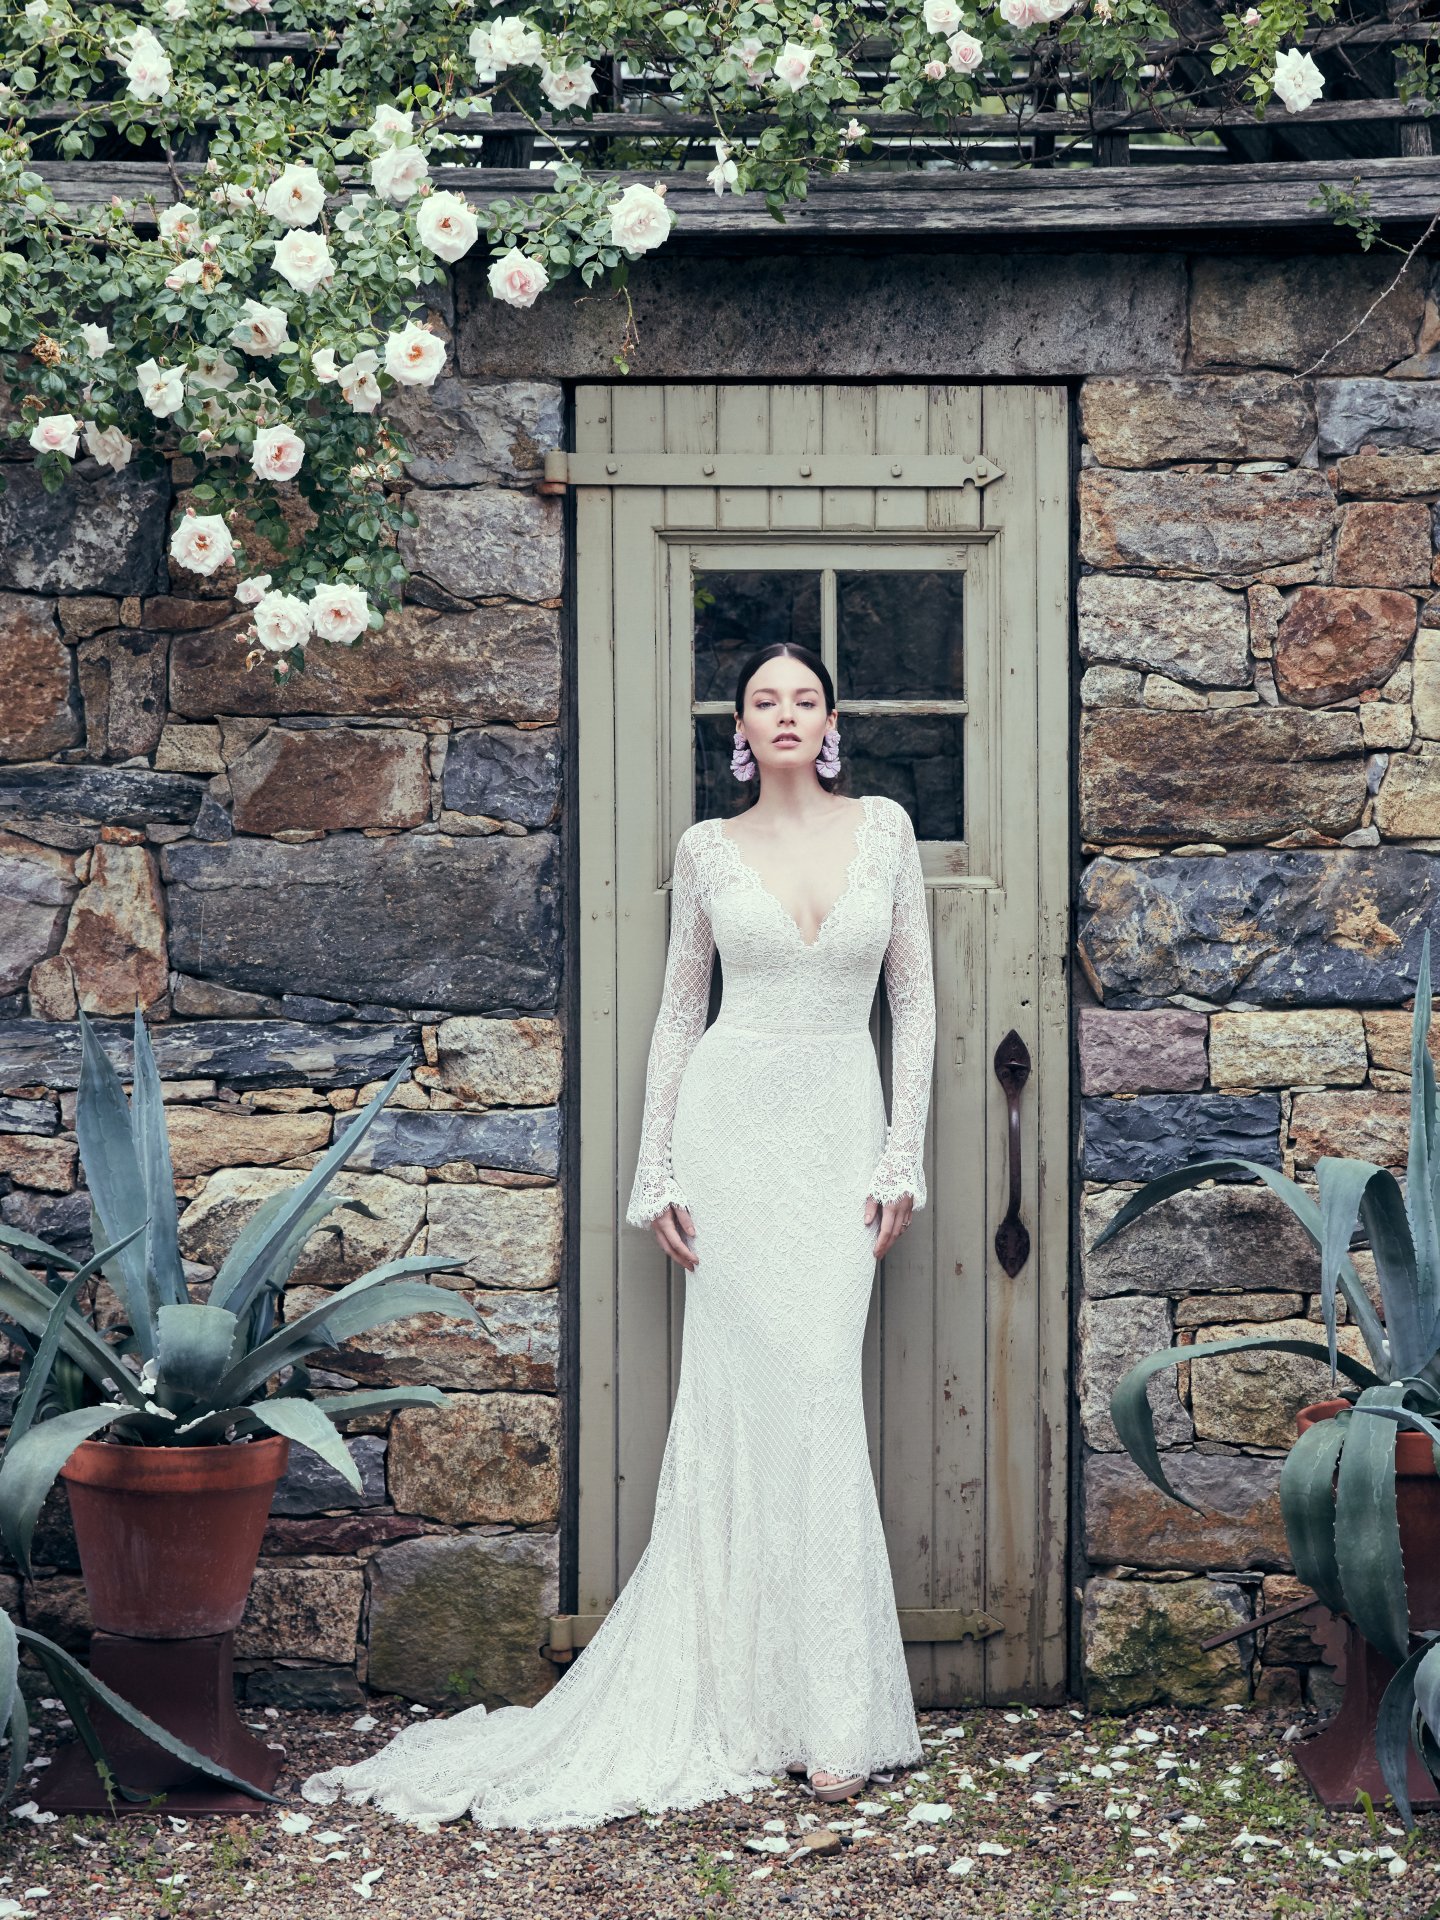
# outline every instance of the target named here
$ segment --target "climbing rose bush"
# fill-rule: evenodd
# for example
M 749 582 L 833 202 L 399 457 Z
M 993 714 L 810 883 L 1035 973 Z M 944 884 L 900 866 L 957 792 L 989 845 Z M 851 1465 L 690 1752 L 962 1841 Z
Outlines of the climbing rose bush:
M 627 372 L 635 338 L 626 282 L 630 265 L 663 245 L 675 224 L 662 174 L 690 151 L 609 138 L 587 168 L 569 156 L 551 166 L 551 192 L 514 201 L 484 196 L 476 138 L 497 109 L 575 125 L 606 104 L 605 72 L 656 73 L 669 103 L 714 122 L 713 161 L 704 176 L 716 194 L 758 192 L 777 219 L 814 174 L 843 172 L 874 145 L 856 110 L 877 41 L 890 47 L 878 111 L 924 115 L 931 143 L 961 140 L 982 99 L 1023 76 L 1042 36 L 1058 40 L 1065 64 L 1134 98 L 1154 82 L 1145 49 L 1176 31 L 1154 0 L 854 0 L 733 0 L 717 6 L 671 6 L 660 0 L 562 0 L 501 11 L 506 0 L 133 0 L 127 5 L 31 0 L 0 21 L 0 369 L 11 391 L 7 433 L 30 446 L 44 486 L 58 490 L 81 458 L 115 472 L 174 466 L 185 500 L 169 548 L 178 579 L 238 569 L 237 599 L 254 613 L 247 639 L 280 673 L 301 670 L 311 637 L 353 645 L 397 603 L 406 573 L 398 555 L 407 446 L 384 403 L 401 388 L 432 388 L 451 365 L 447 273 L 476 252 L 489 264 L 475 280 L 498 304 L 525 311 L 564 281 L 607 282 L 624 309 L 616 366 Z M 1224 17 L 1210 64 L 1254 101 L 1298 110 L 1317 97 L 1324 80 L 1297 38 L 1334 14 L 1333 0 L 1272 0 Z M 166 184 L 165 202 L 69 204 L 36 163 L 117 158 L 149 159 Z M 757 138 L 734 131 L 738 116 L 762 112 L 769 122 Z M 259 33 L 303 36 L 295 45 L 256 48 Z

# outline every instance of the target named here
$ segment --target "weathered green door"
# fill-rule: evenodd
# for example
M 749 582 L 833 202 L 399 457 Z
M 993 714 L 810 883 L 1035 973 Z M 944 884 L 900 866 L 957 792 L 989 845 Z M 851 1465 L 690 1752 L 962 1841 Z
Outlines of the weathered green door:
M 681 1350 L 685 1276 L 622 1217 L 636 1156 L 648 1043 L 664 970 L 671 854 L 692 819 L 727 808 L 733 687 L 739 660 L 762 639 L 797 638 L 821 651 L 835 678 L 852 792 L 889 792 L 911 811 L 929 884 L 939 1019 L 927 1176 L 932 1201 L 879 1272 L 865 1341 L 865 1394 L 871 1449 L 917 1702 L 1057 1698 L 1064 1692 L 1067 1353 L 1067 1222 L 1068 440 L 1063 388 L 931 386 L 586 386 L 578 392 L 575 452 L 551 459 L 577 489 L 581 900 L 580 1438 L 578 1639 L 587 1637 L 644 1550 Z M 1003 1261 L 995 1243 L 1011 1197 L 1010 1120 L 994 1056 L 1013 1030 L 1031 1067 L 1017 1094 L 1020 1214 L 1030 1248 Z M 888 1037 L 882 987 L 873 1019 L 888 1082 Z

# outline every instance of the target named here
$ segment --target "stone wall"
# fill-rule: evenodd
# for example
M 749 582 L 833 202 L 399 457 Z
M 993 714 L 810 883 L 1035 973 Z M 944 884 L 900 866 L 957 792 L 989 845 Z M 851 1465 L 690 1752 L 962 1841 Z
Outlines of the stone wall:
M 557 1387 L 561 1282 L 562 502 L 536 493 L 545 450 L 562 444 L 563 392 L 554 383 L 447 381 L 402 416 L 416 443 L 411 605 L 356 649 L 313 644 L 306 673 L 278 687 L 267 665 L 246 672 L 232 569 L 210 581 L 167 570 L 168 530 L 189 472 L 147 482 L 78 469 L 79 484 L 47 497 L 24 461 L 8 461 L 0 512 L 0 1050 L 0 1217 L 70 1248 L 89 1241 L 73 1131 L 80 1008 L 93 1015 L 123 1071 L 135 997 L 145 1007 L 168 1095 L 184 1257 L 201 1292 L 244 1220 L 265 1197 L 296 1181 L 398 1063 L 412 1069 L 338 1185 L 353 1201 L 308 1242 L 283 1309 L 290 1315 L 381 1260 L 428 1251 L 466 1258 L 446 1282 L 475 1303 L 487 1330 L 427 1314 L 326 1356 L 335 1382 L 433 1382 L 454 1392 L 446 1407 L 351 1423 L 361 1494 L 298 1447 L 275 1504 L 237 1651 L 252 1701 L 350 1702 L 368 1684 L 430 1703 L 533 1701 L 555 1676 L 536 1650 L 558 1598 L 562 1423 Z M 85 1644 L 85 1599 L 61 1494 L 48 1507 L 31 1584 L 0 1575 L 0 1596 L 69 1644 Z M 13 1402 L 17 1354 L 0 1351 L 0 1395 Z
M 1094 377 L 1081 384 L 1076 615 L 1080 678 L 1079 1046 L 1082 1118 L 1077 1382 L 1083 1465 L 1083 1661 L 1092 1698 L 1120 1708 L 1157 1699 L 1331 1702 L 1335 1682 L 1310 1615 L 1205 1654 L 1198 1641 L 1297 1596 L 1278 1507 L 1277 1480 L 1299 1406 L 1329 1394 L 1327 1366 L 1263 1353 L 1211 1359 L 1158 1376 L 1150 1391 L 1167 1476 L 1206 1510 L 1197 1514 L 1156 1491 L 1122 1451 L 1107 1412 L 1110 1390 L 1128 1365 L 1159 1347 L 1267 1331 L 1322 1338 L 1314 1246 L 1264 1186 L 1225 1181 L 1174 1198 L 1096 1253 L 1090 1242 L 1137 1183 L 1192 1159 L 1238 1153 L 1312 1186 L 1321 1155 L 1356 1155 L 1400 1169 L 1407 1149 L 1410 1012 L 1423 929 L 1439 925 L 1435 853 L 1440 849 L 1440 386 L 1440 317 L 1423 262 L 1357 335 L 1300 378 L 1379 292 L 1378 263 L 1203 260 L 1192 262 L 1185 366 L 1161 378 Z M 1357 1328 L 1342 1325 L 1341 1347 L 1364 1358 Z
M 535 1650 L 558 1597 L 563 1465 L 565 1023 L 562 505 L 535 492 L 544 449 L 561 444 L 563 381 L 611 377 L 615 315 L 601 298 L 509 314 L 462 284 L 454 333 L 459 371 L 404 414 L 415 445 L 410 604 L 356 650 L 313 645 L 307 673 L 284 687 L 245 667 L 229 577 L 201 583 L 167 572 L 167 531 L 190 475 L 149 482 L 87 474 L 52 498 L 12 461 L 0 521 L 0 1217 L 73 1245 L 87 1237 L 73 1131 L 78 1006 L 94 1012 L 123 1065 L 128 1011 L 140 996 L 169 1088 L 185 1253 L 201 1286 L 251 1208 L 308 1167 L 354 1108 L 403 1060 L 412 1072 L 342 1183 L 357 1202 L 307 1244 L 287 1310 L 397 1252 L 458 1252 L 488 1333 L 425 1316 L 333 1355 L 333 1374 L 362 1382 L 433 1380 L 456 1395 L 443 1412 L 405 1412 L 354 1432 L 361 1496 L 301 1452 L 275 1506 L 241 1643 L 252 1700 L 349 1701 L 364 1683 L 427 1702 L 534 1700 L 554 1678 Z M 1363 315 L 1393 273 L 1393 256 L 1283 260 L 1160 253 L 881 255 L 699 261 L 678 248 L 634 280 L 642 378 L 1070 380 L 1078 398 L 1074 673 L 1080 700 L 1075 994 L 1081 1067 L 1075 1392 L 1081 1472 L 1075 1560 L 1081 1657 L 1096 1701 L 1327 1698 L 1324 1650 L 1302 1621 L 1203 1655 L 1197 1641 L 1294 1593 L 1274 1491 L 1297 1406 L 1325 1391 L 1325 1371 L 1289 1361 L 1203 1363 L 1152 1388 L 1168 1469 L 1207 1511 L 1163 1500 L 1120 1452 L 1106 1409 L 1118 1373 L 1156 1345 L 1287 1322 L 1318 1332 L 1314 1252 L 1265 1190 L 1230 1181 L 1176 1199 L 1095 1256 L 1088 1243 L 1135 1183 L 1205 1152 L 1239 1152 L 1308 1180 L 1324 1152 L 1400 1160 L 1408 1105 L 1406 987 L 1435 909 L 1440 825 L 1440 608 L 1433 555 L 1440 488 L 1440 319 L 1424 262 L 1315 373 L 1296 377 Z M 23 1607 L 32 1624 L 81 1640 L 84 1598 L 62 1511 L 49 1510 Z

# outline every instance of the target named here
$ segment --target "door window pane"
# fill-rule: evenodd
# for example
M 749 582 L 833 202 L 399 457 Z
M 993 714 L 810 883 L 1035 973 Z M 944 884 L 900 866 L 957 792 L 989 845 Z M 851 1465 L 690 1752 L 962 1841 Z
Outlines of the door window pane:
M 961 698 L 964 694 L 963 649 L 963 573 L 955 570 L 933 571 L 858 571 L 837 573 L 837 694 L 839 698 Z
M 733 699 L 739 668 L 753 650 L 780 640 L 804 645 L 820 652 L 820 581 L 818 572 L 775 570 L 694 571 L 692 577 L 694 604 L 694 697 L 698 700 Z
M 893 798 L 909 812 L 918 839 L 961 840 L 965 837 L 963 810 L 963 716 L 852 715 L 840 714 L 841 758 L 849 774 L 847 790 L 852 794 L 879 793 Z
M 734 727 L 733 718 L 727 715 L 702 715 L 695 718 L 695 773 L 694 816 L 697 821 L 718 815 L 727 817 L 739 811 L 747 799 L 747 787 L 735 779 L 730 769 Z

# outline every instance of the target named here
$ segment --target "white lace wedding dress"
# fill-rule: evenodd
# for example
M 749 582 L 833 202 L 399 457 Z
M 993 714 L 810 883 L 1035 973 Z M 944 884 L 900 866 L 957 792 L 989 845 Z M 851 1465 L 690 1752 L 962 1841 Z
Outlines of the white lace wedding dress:
M 640 1227 L 675 1200 L 691 1210 L 698 1264 L 686 1280 L 681 1369 L 647 1547 L 590 1644 L 536 1706 L 476 1707 L 407 1727 L 372 1758 L 312 1775 L 301 1789 L 308 1801 L 371 1800 L 401 1818 L 427 1825 L 469 1812 L 482 1827 L 586 1827 L 625 1813 L 679 1809 L 770 1784 L 788 1762 L 862 1774 L 919 1760 L 921 1750 L 863 1420 L 861 1355 L 879 1223 L 864 1223 L 865 1197 L 926 1199 L 922 1163 L 936 1020 L 928 923 L 918 852 L 908 814 L 886 796 L 865 796 L 843 891 L 811 943 L 715 818 L 692 824 L 677 844 L 664 990 L 648 1060 L 642 1142 L 626 1220 Z M 868 1019 L 882 965 L 893 1018 L 892 1107 L 889 1127 Z M 716 947 L 723 962 L 723 1005 L 707 1030 L 708 990 Z

